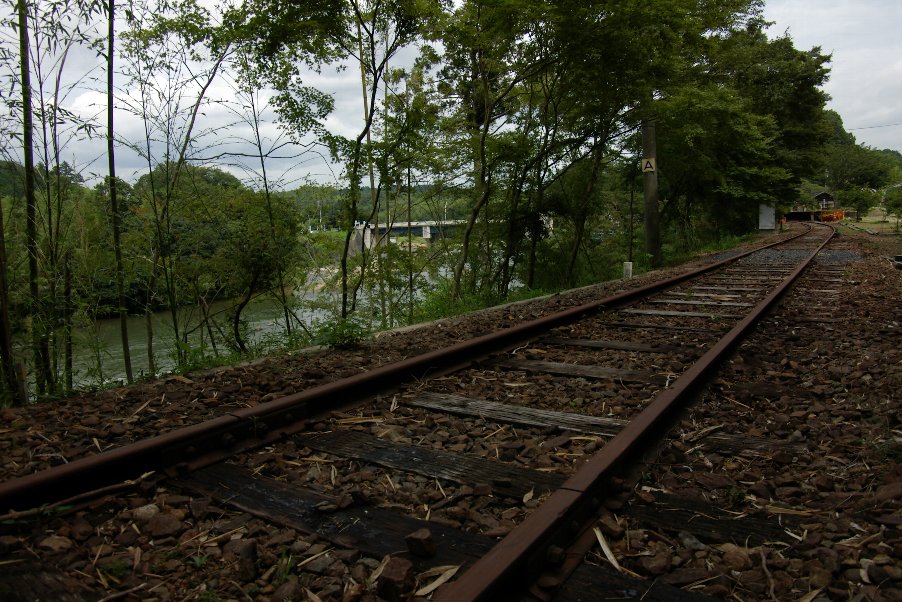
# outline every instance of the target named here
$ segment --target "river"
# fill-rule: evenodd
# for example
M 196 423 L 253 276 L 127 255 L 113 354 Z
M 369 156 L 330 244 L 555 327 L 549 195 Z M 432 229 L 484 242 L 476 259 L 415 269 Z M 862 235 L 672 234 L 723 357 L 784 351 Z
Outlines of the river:
M 125 380 L 125 374 L 119 318 L 95 320 L 94 325 L 73 329 L 73 383 L 76 388 L 96 386 L 112 381 Z M 265 341 L 266 337 L 276 337 L 284 333 L 284 316 L 281 304 L 272 298 L 259 298 L 252 301 L 242 312 L 242 320 L 247 328 L 245 333 L 249 347 Z M 176 346 L 172 328 L 170 311 L 153 313 L 154 355 L 158 373 L 172 371 L 175 367 Z M 129 345 L 133 374 L 136 378 L 149 373 L 145 316 L 128 316 Z M 216 320 L 223 332 L 231 334 L 230 309 L 236 304 L 232 299 L 211 303 L 210 313 L 217 316 Z M 195 326 L 200 322 L 198 308 L 187 307 L 179 310 L 180 323 Z M 189 336 L 189 344 L 194 348 L 205 346 L 208 353 L 213 353 L 207 333 L 197 330 Z M 308 328 L 315 320 L 324 318 L 324 313 L 305 308 L 295 310 L 295 314 Z M 217 335 L 218 352 L 225 353 L 229 351 Z

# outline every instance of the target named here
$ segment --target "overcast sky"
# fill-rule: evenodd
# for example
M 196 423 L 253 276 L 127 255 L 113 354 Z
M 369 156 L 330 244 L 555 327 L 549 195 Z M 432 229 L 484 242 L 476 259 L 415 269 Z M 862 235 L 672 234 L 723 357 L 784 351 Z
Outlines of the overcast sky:
M 797 48 L 804 49 L 820 46 L 825 54 L 832 54 L 831 76 L 824 90 L 832 97 L 827 106 L 841 115 L 846 130 L 854 134 L 859 143 L 880 149 L 888 148 L 902 152 L 902 0 L 766 0 L 765 18 L 774 23 L 769 32 L 773 35 L 789 34 Z
M 820 46 L 825 53 L 832 54 L 831 75 L 824 89 L 832 97 L 827 106 L 842 115 L 846 129 L 855 135 L 858 142 L 880 149 L 889 148 L 902 152 L 902 0 L 766 0 L 765 19 L 775 22 L 769 32 L 773 38 L 788 32 L 797 48 L 804 49 Z M 335 110 L 325 122 L 330 131 L 354 138 L 362 125 L 359 73 L 352 68 L 339 73 L 327 68 L 322 74 L 314 75 L 307 83 L 335 96 Z M 340 185 L 341 166 L 328 165 L 320 153 L 309 153 L 300 159 L 273 160 L 266 165 L 270 178 L 281 180 L 276 187 L 290 189 L 299 185 L 306 176 L 317 182 Z M 63 158 L 78 166 L 91 183 L 106 172 L 104 143 L 103 139 L 92 141 L 72 141 L 63 154 Z M 208 145 L 212 139 L 228 143 L 231 148 L 247 148 L 238 138 L 248 137 L 243 128 L 222 126 L 235 119 L 220 105 L 208 107 L 198 126 L 202 129 L 220 127 L 213 137 L 200 142 L 200 146 Z M 105 100 L 102 93 L 82 89 L 73 93 L 74 109 L 84 116 L 97 115 L 102 122 Z M 146 169 L 146 162 L 122 145 L 117 149 L 117 168 L 120 176 L 132 182 Z M 119 109 L 117 113 L 117 129 L 120 136 L 136 142 L 141 139 L 143 128 L 137 118 Z M 69 59 L 75 72 L 81 64 L 99 62 L 92 50 L 80 49 Z M 210 91 L 210 98 L 234 99 L 234 94 L 225 81 L 217 81 Z M 281 135 L 271 121 L 264 132 L 271 144 L 279 143 Z M 250 174 L 233 166 L 227 169 L 246 179 Z M 199 155 L 207 156 L 226 150 L 221 146 Z M 94 74 L 102 79 L 104 71 L 100 66 Z M 121 78 L 118 85 L 128 86 Z M 248 167 L 256 167 L 251 159 Z

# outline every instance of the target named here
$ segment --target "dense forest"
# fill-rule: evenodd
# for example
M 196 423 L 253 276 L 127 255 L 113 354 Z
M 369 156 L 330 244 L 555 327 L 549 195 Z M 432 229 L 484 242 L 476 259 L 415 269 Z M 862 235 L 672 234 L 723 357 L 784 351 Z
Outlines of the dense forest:
M 14 403 L 70 393 L 77 382 L 105 386 L 112 371 L 128 382 L 160 373 L 159 341 L 175 341 L 169 366 L 185 370 L 208 361 L 306 343 L 347 343 L 367 332 L 617 276 L 625 260 L 645 270 L 712 243 L 755 230 L 760 203 L 786 209 L 814 203 L 814 194 L 827 189 L 843 204 L 861 211 L 884 202 L 901 213 L 902 155 L 857 145 L 837 114 L 825 109 L 829 59 L 819 48 L 797 50 L 789 37 L 768 37 L 759 0 L 669 0 L 658 2 L 571 0 L 234 0 L 215 9 L 207 2 L 154 0 L 8 0 L 2 12 L 0 114 L 0 402 Z M 248 308 L 263 298 L 278 306 L 277 337 L 257 337 L 245 319 Z M 93 332 L 99 320 L 119 321 L 117 368 Z M 438 222 L 429 240 L 411 230 L 390 233 L 377 226 Z M 88 376 L 78 373 L 73 358 L 86 348 L 94 359 Z M 140 350 L 133 346 L 135 316 L 143 316 Z M 372 225 L 377 244 L 365 245 L 360 225 Z M 146 356 L 140 374 L 132 368 L 134 352 Z M 656 160 L 652 175 L 639 164 L 649 156 Z

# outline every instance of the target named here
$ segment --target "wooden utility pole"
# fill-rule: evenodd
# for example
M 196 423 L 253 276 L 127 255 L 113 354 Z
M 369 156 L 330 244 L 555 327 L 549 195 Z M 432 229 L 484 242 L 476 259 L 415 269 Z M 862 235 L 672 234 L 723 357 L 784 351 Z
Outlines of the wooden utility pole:
M 655 122 L 651 120 L 643 122 L 642 127 L 643 156 L 642 163 L 644 198 L 645 247 L 653 268 L 661 264 L 661 241 L 658 204 L 658 192 L 656 146 Z

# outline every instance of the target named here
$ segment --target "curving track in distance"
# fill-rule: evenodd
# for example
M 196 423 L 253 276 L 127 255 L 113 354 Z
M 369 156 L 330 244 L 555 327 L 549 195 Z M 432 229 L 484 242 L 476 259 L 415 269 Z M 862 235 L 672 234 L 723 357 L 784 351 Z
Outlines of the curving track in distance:
M 530 583 L 537 598 L 547 597 L 536 591 L 537 578 L 548 566 L 549 549 L 571 548 L 567 562 L 550 563 L 560 565 L 551 570 L 552 578 L 544 581 L 545 588 L 554 591 L 581 562 L 581 558 L 596 541 L 590 529 L 612 478 L 622 472 L 623 464 L 636 461 L 669 424 L 669 418 L 685 404 L 704 382 L 705 378 L 729 352 L 735 348 L 745 335 L 778 301 L 827 244 L 834 233 L 831 227 L 817 227 L 807 234 L 781 246 L 785 249 L 789 246 L 790 253 L 775 260 L 752 263 L 724 277 L 709 277 L 701 281 L 718 284 L 696 284 L 694 290 L 733 290 L 747 288 L 750 281 L 758 285 L 772 278 L 758 279 L 762 263 L 767 266 L 769 276 L 779 274 L 778 282 L 762 299 L 668 387 L 654 399 L 535 512 L 441 594 L 437 601 L 501 599 L 517 589 L 517 584 Z M 767 255 L 771 249 L 759 252 Z

